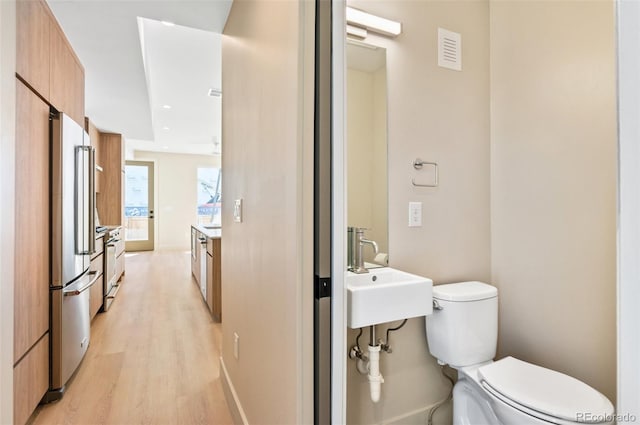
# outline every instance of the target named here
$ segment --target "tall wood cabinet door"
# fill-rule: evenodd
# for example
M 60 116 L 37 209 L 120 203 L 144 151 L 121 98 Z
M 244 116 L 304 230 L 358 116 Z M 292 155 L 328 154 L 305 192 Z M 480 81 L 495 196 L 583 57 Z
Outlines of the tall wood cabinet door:
M 98 206 L 99 216 L 102 224 L 111 225 L 123 225 L 124 205 L 124 199 L 123 195 L 124 187 L 124 174 L 122 170 L 123 165 L 123 140 L 122 135 L 110 133 L 100 133 L 100 153 L 103 169 L 100 196 Z
M 50 18 L 45 6 L 41 0 L 18 0 L 16 7 L 17 28 L 16 53 L 16 72 L 23 79 L 43 97 L 48 100 L 50 92 L 50 80 L 49 76 L 50 68 L 49 44 Z
M 47 241 L 50 232 L 49 215 L 49 107 L 28 88 L 18 80 L 16 87 L 16 163 L 24 165 L 16 168 L 15 260 L 14 321 L 14 361 L 19 360 L 49 329 L 49 318 L 50 250 Z
M 50 101 L 53 106 L 60 111 L 64 112 L 80 125 L 83 126 L 84 122 L 84 70 L 67 41 L 61 29 L 55 22 L 51 22 L 50 27 L 50 59 L 51 63 L 50 82 Z

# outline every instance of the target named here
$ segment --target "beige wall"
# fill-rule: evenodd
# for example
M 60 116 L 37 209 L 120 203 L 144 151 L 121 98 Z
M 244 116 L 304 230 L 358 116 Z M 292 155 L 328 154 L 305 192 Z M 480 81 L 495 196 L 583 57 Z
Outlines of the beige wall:
M 141 151 L 135 151 L 134 160 L 146 160 L 155 162 L 155 249 L 190 249 L 190 225 L 197 223 L 197 167 L 221 167 L 220 156 L 164 153 Z
M 492 280 L 499 290 L 500 310 L 499 355 L 510 355 L 567 373 L 590 384 L 615 401 L 616 367 L 616 155 L 615 50 L 614 5 L 613 1 L 575 2 L 513 2 L 491 1 L 491 10 L 492 258 Z
M 13 312 L 14 290 L 14 242 L 15 174 L 15 48 L 15 0 L 0 1 L 0 200 L 0 232 L 1 236 L 0 241 L 0 425 L 13 423 Z
M 347 191 L 348 207 L 347 220 L 349 226 L 367 228 L 366 237 L 377 242 L 380 252 L 388 252 L 388 208 L 387 187 L 388 183 L 387 166 L 387 143 L 386 70 L 383 68 L 374 72 L 366 72 L 354 69 L 347 69 L 347 142 L 348 150 L 347 154 L 348 186 Z M 366 246 L 363 251 L 368 262 L 374 259 L 374 251 Z
M 353 1 L 348 4 L 403 23 L 403 34 L 395 39 L 368 37 L 366 41 L 387 48 L 389 171 L 389 250 L 391 266 L 432 278 L 436 284 L 471 279 L 490 280 L 489 183 L 489 8 L 487 2 L 441 1 L 433 2 L 392 0 L 375 2 Z M 380 402 L 374 405 L 370 400 L 367 378 L 354 371 L 354 362 L 348 361 L 347 404 L 347 424 L 378 423 L 389 420 L 399 423 L 425 423 L 426 409 L 447 395 L 450 385 L 440 374 L 440 369 L 428 352 L 423 319 L 411 319 L 405 327 L 391 335 L 392 354 L 381 354 L 381 366 L 385 381 Z M 462 33 L 464 50 L 463 71 L 457 72 L 437 67 L 436 43 L 438 26 Z M 410 180 L 429 181 L 428 171 L 415 172 L 411 164 L 417 157 L 439 163 L 441 185 L 437 188 L 414 188 Z M 410 201 L 423 202 L 423 227 L 408 229 L 408 205 Z M 450 423 L 450 406 L 445 406 L 435 415 L 435 423 Z M 354 344 L 356 332 L 349 331 L 348 346 Z M 379 325 L 379 332 L 386 330 L 387 325 Z M 366 332 L 361 342 L 368 343 Z
M 250 424 L 297 424 L 313 422 L 313 353 L 313 321 L 312 265 L 313 251 L 312 223 L 313 169 L 313 97 L 308 95 L 313 91 L 313 14 L 313 3 L 284 1 L 234 1 L 223 35 L 222 49 L 223 121 L 223 222 L 222 275 L 223 318 L 222 366 L 225 377 L 236 395 L 228 401 L 241 409 Z M 233 222 L 233 203 L 234 199 L 243 199 L 243 223 Z M 239 336 L 239 359 L 234 358 L 234 332 Z

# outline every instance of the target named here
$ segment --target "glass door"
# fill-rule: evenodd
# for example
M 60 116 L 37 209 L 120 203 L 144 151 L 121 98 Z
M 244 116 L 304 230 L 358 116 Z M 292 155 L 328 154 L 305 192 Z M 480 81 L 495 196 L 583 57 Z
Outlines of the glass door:
M 125 247 L 126 251 L 149 251 L 154 250 L 154 163 L 146 161 L 125 161 L 125 221 L 124 225 L 125 231 Z

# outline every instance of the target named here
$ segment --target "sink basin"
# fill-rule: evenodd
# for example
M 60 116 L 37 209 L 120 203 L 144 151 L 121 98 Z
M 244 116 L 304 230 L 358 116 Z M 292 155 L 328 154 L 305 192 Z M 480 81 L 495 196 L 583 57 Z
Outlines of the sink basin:
M 346 277 L 348 312 L 347 325 L 354 329 L 377 324 L 432 314 L 432 280 L 388 267 L 383 267 L 364 274 L 356 274 L 348 271 Z

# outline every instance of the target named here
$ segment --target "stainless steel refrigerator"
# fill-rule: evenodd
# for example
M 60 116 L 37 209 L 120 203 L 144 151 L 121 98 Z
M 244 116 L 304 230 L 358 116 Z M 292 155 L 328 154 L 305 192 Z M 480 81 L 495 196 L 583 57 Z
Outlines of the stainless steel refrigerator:
M 97 281 L 98 274 L 90 271 L 90 258 L 95 249 L 95 150 L 90 144 L 89 136 L 80 125 L 63 113 L 52 113 L 50 125 L 51 132 L 52 184 L 52 239 L 52 277 L 50 289 L 51 309 L 51 365 L 50 388 L 45 401 L 51 401 L 62 397 L 66 383 L 77 369 L 87 350 L 90 340 L 89 288 Z

